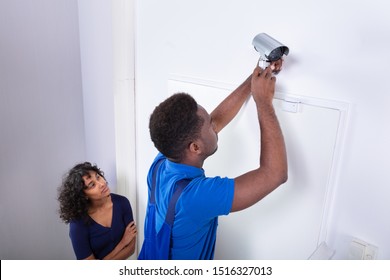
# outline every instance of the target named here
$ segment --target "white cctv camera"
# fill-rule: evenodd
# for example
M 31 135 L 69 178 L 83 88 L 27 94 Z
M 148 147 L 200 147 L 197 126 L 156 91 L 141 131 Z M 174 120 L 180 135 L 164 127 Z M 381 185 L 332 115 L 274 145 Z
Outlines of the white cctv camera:
M 279 60 L 284 55 L 288 55 L 289 52 L 289 48 L 276 40 L 267 34 L 265 33 L 261 33 L 257 35 L 253 39 L 252 43 L 256 51 L 260 53 L 260 60 L 267 62 L 271 62 Z

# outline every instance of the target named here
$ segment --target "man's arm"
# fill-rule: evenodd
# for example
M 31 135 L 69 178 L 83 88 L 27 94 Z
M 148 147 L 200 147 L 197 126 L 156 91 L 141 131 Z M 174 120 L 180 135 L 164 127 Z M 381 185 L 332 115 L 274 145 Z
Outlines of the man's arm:
M 213 111 L 210 115 L 214 125 L 216 133 L 219 133 L 237 114 L 244 103 L 247 99 L 251 91 L 252 73 L 243 83 L 221 102 Z M 270 66 L 271 70 L 277 73 L 282 69 L 283 60 L 279 58 L 279 60 L 271 63 Z
M 252 94 L 256 104 L 260 128 L 260 162 L 258 168 L 235 178 L 235 189 L 233 203 L 231 212 L 238 211 L 246 208 L 254 204 L 263 198 L 287 180 L 287 159 L 283 135 L 274 110 L 272 102 L 274 94 L 276 80 L 273 76 L 270 68 L 263 70 L 257 66 L 252 74 L 251 87 Z
M 250 94 L 251 86 L 251 74 L 243 83 L 228 96 L 216 107 L 210 115 L 215 129 L 216 133 L 218 133 L 235 117 L 246 100 Z

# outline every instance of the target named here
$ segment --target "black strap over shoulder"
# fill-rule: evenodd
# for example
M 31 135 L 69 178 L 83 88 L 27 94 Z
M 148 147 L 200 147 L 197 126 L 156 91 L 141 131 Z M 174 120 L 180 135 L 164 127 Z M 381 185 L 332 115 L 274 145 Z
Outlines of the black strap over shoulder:
M 167 222 L 170 226 L 174 226 L 173 225 L 175 214 L 175 209 L 176 203 L 181 194 L 184 189 L 188 184 L 191 180 L 189 179 L 182 179 L 176 183 L 176 188 L 173 194 L 169 203 L 165 220 L 166 224 Z
M 164 159 L 160 159 L 156 164 L 156 166 L 154 168 L 152 178 L 152 183 L 151 192 L 150 203 L 155 204 L 155 193 L 156 179 L 156 175 L 159 168 Z
M 170 226 L 174 226 L 173 225 L 175 214 L 175 209 L 177 201 L 185 187 L 186 187 L 191 180 L 189 179 L 183 179 L 176 182 L 175 190 L 169 202 L 165 220 L 166 224 L 167 222 Z M 164 159 L 160 159 L 156 164 L 153 171 L 152 182 L 151 192 L 150 203 L 155 204 L 156 204 L 155 200 L 156 178 L 157 171 L 159 168 Z

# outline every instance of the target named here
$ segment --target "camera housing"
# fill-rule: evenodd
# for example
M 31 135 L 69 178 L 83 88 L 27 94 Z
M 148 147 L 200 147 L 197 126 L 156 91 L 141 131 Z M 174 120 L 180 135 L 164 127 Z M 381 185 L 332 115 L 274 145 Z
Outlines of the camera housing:
M 284 55 L 288 55 L 289 51 L 289 48 L 265 33 L 261 33 L 257 35 L 253 38 L 252 44 L 256 51 L 260 53 L 260 59 L 267 62 L 271 62 L 279 60 Z

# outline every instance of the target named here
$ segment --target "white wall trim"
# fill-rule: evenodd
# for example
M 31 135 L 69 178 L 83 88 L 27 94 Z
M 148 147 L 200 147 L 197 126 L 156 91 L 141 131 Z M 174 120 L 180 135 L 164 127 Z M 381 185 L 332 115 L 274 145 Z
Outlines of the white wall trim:
M 117 187 L 117 192 L 125 196 L 129 199 L 132 206 L 134 218 L 138 217 L 136 211 L 137 210 L 136 165 L 135 122 L 135 79 L 134 68 L 135 61 L 134 40 L 135 36 L 134 27 L 134 1 L 116 0 L 112 2 L 113 54 L 113 82 L 115 122 L 115 132 Z M 131 258 L 136 258 L 135 253 Z

